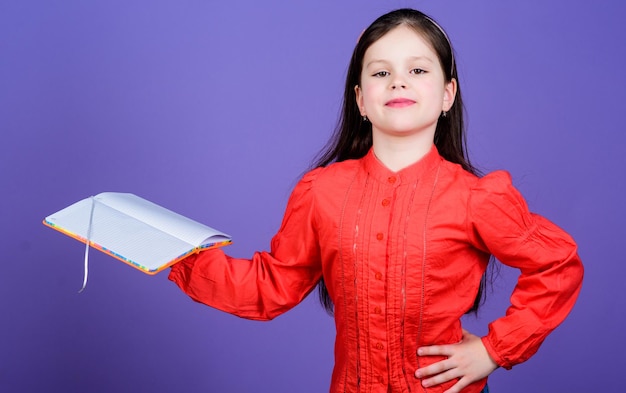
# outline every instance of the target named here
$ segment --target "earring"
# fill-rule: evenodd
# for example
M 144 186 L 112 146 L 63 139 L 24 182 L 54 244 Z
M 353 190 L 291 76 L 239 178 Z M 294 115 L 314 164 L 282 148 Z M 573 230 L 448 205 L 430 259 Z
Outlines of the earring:
M 442 111 L 441 116 L 443 118 L 447 117 L 447 113 L 449 112 L 446 111 Z
M 369 120 L 366 115 L 363 115 L 362 118 L 363 122 L 368 122 Z

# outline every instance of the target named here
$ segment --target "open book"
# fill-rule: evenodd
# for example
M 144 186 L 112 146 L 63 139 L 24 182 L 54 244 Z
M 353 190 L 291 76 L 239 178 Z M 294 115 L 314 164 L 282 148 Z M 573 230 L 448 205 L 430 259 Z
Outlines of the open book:
M 204 249 L 227 245 L 231 243 L 230 236 L 132 194 L 107 192 L 80 201 L 45 218 L 44 224 L 110 255 L 148 274 L 155 274 L 179 261 L 189 255 Z

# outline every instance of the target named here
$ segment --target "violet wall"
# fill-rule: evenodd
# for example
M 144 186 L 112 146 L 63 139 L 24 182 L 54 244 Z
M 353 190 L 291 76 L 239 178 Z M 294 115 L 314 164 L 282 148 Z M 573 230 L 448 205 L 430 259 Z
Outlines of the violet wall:
M 80 295 L 83 246 L 41 225 L 42 218 L 73 202 L 103 191 L 130 191 L 234 235 L 229 254 L 242 257 L 267 247 L 280 222 L 289 191 L 331 133 L 338 112 L 347 62 L 359 34 L 378 14 L 407 5 L 430 13 L 446 28 L 455 44 L 469 120 L 472 159 L 484 170 L 508 169 L 533 210 L 544 215 L 571 233 L 578 242 L 586 270 L 585 285 L 574 311 L 531 360 L 509 371 L 497 370 L 489 381 L 493 392 L 622 392 L 623 353 L 626 349 L 624 226 L 626 219 L 626 130 L 621 117 L 624 112 L 625 4 L 619 1 L 362 1 L 198 1 L 77 1 L 20 0 L 0 2 L 0 262 L 0 392 L 327 392 L 333 360 L 334 325 L 312 298 L 268 324 L 243 320 L 191 302 L 162 274 L 150 277 L 95 251 L 91 253 L 89 287 Z M 465 321 L 475 333 L 484 334 L 486 323 L 504 312 L 516 273 L 505 268 L 480 316 Z

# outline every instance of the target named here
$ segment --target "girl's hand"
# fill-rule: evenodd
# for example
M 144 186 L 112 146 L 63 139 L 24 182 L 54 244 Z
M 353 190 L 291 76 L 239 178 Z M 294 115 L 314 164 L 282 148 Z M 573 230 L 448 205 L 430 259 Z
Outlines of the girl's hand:
M 420 356 L 445 356 L 448 358 L 423 368 L 416 370 L 415 377 L 422 379 L 422 385 L 426 387 L 437 385 L 458 378 L 458 382 L 444 393 L 459 393 L 463 389 L 472 383 L 486 377 L 498 367 L 488 353 L 480 338 L 470 333 L 463 329 L 463 336 L 461 341 L 457 344 L 445 345 L 437 345 L 418 348 L 417 354 Z

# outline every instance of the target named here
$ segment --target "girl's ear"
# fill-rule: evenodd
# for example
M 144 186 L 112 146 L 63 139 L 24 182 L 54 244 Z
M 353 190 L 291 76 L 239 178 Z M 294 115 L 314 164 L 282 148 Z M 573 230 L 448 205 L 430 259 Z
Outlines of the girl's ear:
M 452 78 L 451 81 L 445 84 L 444 92 L 444 96 L 442 108 L 442 111 L 448 112 L 454 103 L 457 91 L 457 83 L 456 79 Z
M 356 103 L 360 112 L 361 116 L 366 116 L 365 110 L 364 110 L 362 93 L 361 89 L 359 85 L 355 85 L 354 89 L 355 91 Z

